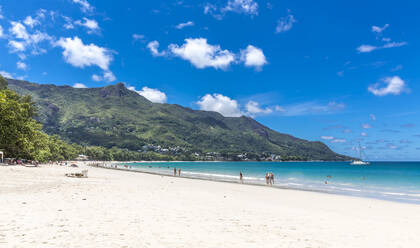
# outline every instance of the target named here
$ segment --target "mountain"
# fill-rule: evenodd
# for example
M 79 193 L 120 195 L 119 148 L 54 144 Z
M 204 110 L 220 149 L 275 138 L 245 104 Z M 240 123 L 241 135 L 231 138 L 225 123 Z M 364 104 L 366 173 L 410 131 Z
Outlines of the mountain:
M 308 141 L 277 132 L 248 117 L 225 117 L 216 112 L 194 110 L 175 104 L 166 104 L 152 103 L 142 96 L 133 91 L 129 90 L 121 83 L 100 88 L 75 88 L 68 86 L 47 85 L 31 83 L 19 80 L 8 79 L 9 88 L 23 95 L 31 95 L 37 106 L 39 114 L 37 118 L 43 125 L 44 131 L 49 134 L 56 134 L 68 141 L 84 145 L 125 148 L 131 150 L 142 150 L 144 145 L 151 144 L 163 147 L 179 147 L 196 152 L 242 153 L 265 154 L 274 154 L 282 156 L 294 156 L 306 160 L 327 160 L 332 161 L 347 160 L 351 158 L 333 152 L 324 143 Z

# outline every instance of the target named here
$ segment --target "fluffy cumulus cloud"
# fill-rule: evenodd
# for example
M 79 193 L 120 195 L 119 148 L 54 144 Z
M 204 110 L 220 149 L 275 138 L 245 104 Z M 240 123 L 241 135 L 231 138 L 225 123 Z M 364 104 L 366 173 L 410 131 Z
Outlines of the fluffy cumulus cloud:
M 0 37 L 1 39 L 4 35 L 3 27 L 0 25 Z
M 335 138 L 332 136 L 321 136 L 321 139 L 326 140 L 332 140 Z
M 76 36 L 72 38 L 60 38 L 56 43 L 56 45 L 64 49 L 62 54 L 66 62 L 76 67 L 83 68 L 87 66 L 93 66 L 95 65 L 102 69 L 102 70 L 107 71 L 111 62 L 113 59 L 111 51 L 106 48 L 100 47 L 93 44 L 84 44 L 82 40 Z
M 163 51 L 159 52 L 159 42 L 155 40 L 153 41 L 152 41 L 147 44 L 147 48 L 149 49 L 153 56 L 165 56 L 166 53 Z
M 251 115 L 252 116 L 260 114 L 269 114 L 273 112 L 274 111 L 270 108 L 269 107 L 265 108 L 261 108 L 258 102 L 253 101 L 249 101 L 245 106 L 247 114 Z
M 70 64 L 76 67 L 82 68 L 90 66 L 97 66 L 103 70 L 103 75 L 98 75 L 94 74 L 92 77 L 92 80 L 97 81 L 104 81 L 111 82 L 116 80 L 115 76 L 109 69 L 110 64 L 113 59 L 112 52 L 106 48 L 97 46 L 94 44 L 84 44 L 81 39 L 77 37 L 71 38 L 61 38 L 56 42 L 56 46 L 62 47 L 63 51 L 63 56 L 65 61 Z
M 82 20 L 78 20 L 73 23 L 75 24 L 87 28 L 89 34 L 97 32 L 99 32 L 100 29 L 98 24 L 97 21 L 93 20 L 94 19 L 83 18 L 83 22 Z
M 368 87 L 368 91 L 377 96 L 395 95 L 399 95 L 404 92 L 408 91 L 407 87 L 405 83 L 401 78 L 397 76 L 392 76 L 394 77 L 387 77 L 382 80 L 382 83 L 377 83 L 372 85 Z
M 189 26 L 194 26 L 194 22 L 190 21 L 184 23 L 180 23 L 174 27 L 177 29 L 182 29 Z
M 268 63 L 265 56 L 262 50 L 258 48 L 251 45 L 248 45 L 246 49 L 241 51 L 241 60 L 244 62 L 245 66 L 252 67 L 259 69 L 264 65 Z
M 149 42 L 147 46 L 153 56 L 161 56 L 170 55 L 181 58 L 189 62 L 197 68 L 202 69 L 210 67 L 217 69 L 227 69 L 231 64 L 243 62 L 246 67 L 254 67 L 259 70 L 260 70 L 263 65 L 267 64 L 267 60 L 262 50 L 254 46 L 250 45 L 245 49 L 240 51 L 240 53 L 235 53 L 226 49 L 222 49 L 219 45 L 213 45 L 208 43 L 207 39 L 203 38 L 186 38 L 183 45 L 174 44 L 170 44 L 167 50 L 163 51 L 159 51 L 159 42 L 155 41 Z
M 144 97 L 150 101 L 154 103 L 166 103 L 167 101 L 167 97 L 165 93 L 157 89 L 150 88 L 145 86 L 139 91 L 134 88 L 136 87 L 131 87 L 133 86 L 129 87 L 128 88 L 128 89 L 138 93 L 140 95 Z
M 73 86 L 73 88 L 87 88 L 87 86 L 81 83 L 75 83 Z
M 86 13 L 88 12 L 92 12 L 94 8 L 90 4 L 87 0 L 72 0 L 72 2 L 79 5 L 82 11 Z
M 188 61 L 196 67 L 202 69 L 208 67 L 212 67 L 218 69 L 226 69 L 229 65 L 235 61 L 235 55 L 231 52 L 227 50 L 222 50 L 219 45 L 212 45 L 207 43 L 207 39 L 203 38 L 191 39 L 193 38 L 185 39 L 185 43 L 181 46 L 174 44 L 169 45 L 169 50 L 172 54 L 181 58 Z
M 291 29 L 292 29 L 293 25 L 296 21 L 296 20 L 293 15 L 290 14 L 286 16 L 281 18 L 282 19 L 278 20 L 276 28 L 275 33 L 280 33 L 288 31 Z
M 346 139 L 334 139 L 330 142 L 335 143 L 345 143 L 346 141 Z
M 198 107 L 199 105 L 200 110 L 210 111 L 214 111 L 219 113 L 227 117 L 238 117 L 243 115 L 244 114 L 240 111 L 240 107 L 237 101 L 230 98 L 226 96 L 219 94 L 207 94 L 201 98 L 197 103 Z

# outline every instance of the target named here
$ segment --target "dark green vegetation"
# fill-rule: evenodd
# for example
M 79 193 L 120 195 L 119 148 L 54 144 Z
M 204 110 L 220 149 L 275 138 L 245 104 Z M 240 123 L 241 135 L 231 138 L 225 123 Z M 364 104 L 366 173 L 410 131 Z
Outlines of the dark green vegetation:
M 57 135 L 69 143 L 77 143 L 85 149 L 96 149 L 109 154 L 111 150 L 118 151 L 115 157 L 106 159 L 115 159 L 123 154 L 128 157 L 135 157 L 143 159 L 183 159 L 190 160 L 196 158 L 193 153 L 227 159 L 236 159 L 237 155 L 245 153 L 248 158 L 256 160 L 279 154 L 282 160 L 349 160 L 350 158 L 333 152 L 324 143 L 307 141 L 285 134 L 281 134 L 266 127 L 249 117 L 224 117 L 217 112 L 198 111 L 173 104 L 161 104 L 153 103 L 134 92 L 129 90 L 121 83 L 101 88 L 78 89 L 67 86 L 44 85 L 29 83 L 24 81 L 8 79 L 9 87 L 22 95 L 31 95 L 36 104 L 39 115 L 35 118 L 43 124 L 43 130 L 50 135 Z M 158 150 L 159 154 L 143 147 L 148 144 L 154 147 L 168 148 L 169 151 Z
M 0 74 L 0 147 L 4 152 L 7 157 L 22 158 L 41 161 L 56 160 L 70 159 L 77 156 L 77 148 L 67 144 L 59 139 L 58 136 L 49 136 L 41 131 L 42 126 L 32 118 L 36 115 L 36 110 L 30 96 L 19 96 L 16 92 L 7 89 L 7 83 Z

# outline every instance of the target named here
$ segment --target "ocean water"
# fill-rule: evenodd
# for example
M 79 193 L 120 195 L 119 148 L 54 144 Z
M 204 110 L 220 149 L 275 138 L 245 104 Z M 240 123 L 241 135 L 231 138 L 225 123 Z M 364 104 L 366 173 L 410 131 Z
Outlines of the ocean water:
M 206 179 L 218 181 L 239 182 L 239 172 L 242 171 L 244 178 L 244 183 L 265 185 L 265 172 L 272 172 L 275 176 L 275 187 L 315 191 L 381 199 L 420 204 L 420 162 L 373 162 L 367 166 L 359 166 L 351 165 L 347 162 L 146 162 L 142 163 L 131 163 L 118 165 L 119 168 L 127 168 L 133 170 L 168 175 L 173 175 L 173 168 L 181 168 L 181 176 L 185 177 Z

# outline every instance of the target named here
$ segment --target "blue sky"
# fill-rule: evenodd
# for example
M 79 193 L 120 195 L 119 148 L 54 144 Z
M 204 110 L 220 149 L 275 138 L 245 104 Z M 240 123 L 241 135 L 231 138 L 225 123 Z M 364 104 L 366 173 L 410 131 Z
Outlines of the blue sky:
M 80 87 L 98 87 L 121 82 L 152 101 L 174 103 L 193 108 L 217 111 L 226 116 L 248 115 L 275 130 L 306 139 L 323 141 L 337 152 L 353 156 L 357 154 L 355 148 L 360 140 L 368 157 L 372 160 L 420 160 L 419 66 L 418 59 L 420 54 L 417 46 L 420 36 L 418 29 L 420 22 L 418 11 L 420 4 L 413 1 L 297 1 L 226 0 L 212 1 L 131 1 L 67 0 L 11 1 L 0 0 L 0 73 L 6 76 L 35 82 Z

